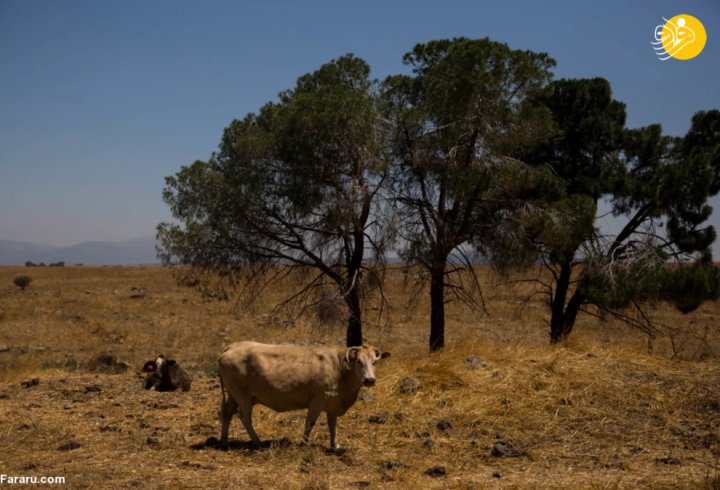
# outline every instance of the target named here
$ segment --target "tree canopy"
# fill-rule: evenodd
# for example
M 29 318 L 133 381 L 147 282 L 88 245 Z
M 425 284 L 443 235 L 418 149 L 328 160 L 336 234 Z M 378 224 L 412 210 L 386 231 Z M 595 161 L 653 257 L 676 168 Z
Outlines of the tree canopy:
M 391 179 L 396 207 L 400 217 L 400 254 L 407 261 L 421 264 L 428 270 L 430 278 L 431 318 L 430 349 L 435 350 L 444 346 L 445 290 L 447 285 L 459 298 L 468 299 L 467 290 L 451 278 L 452 273 L 460 270 L 474 274 L 474 269 L 464 250 L 473 245 L 490 245 L 478 238 L 487 235 L 501 209 L 516 202 L 508 188 L 514 170 L 518 170 L 518 162 L 511 156 L 515 149 L 543 136 L 544 111 L 537 111 L 525 103 L 526 98 L 549 80 L 554 61 L 545 54 L 510 49 L 507 45 L 486 39 L 474 40 L 459 38 L 420 44 L 404 56 L 404 62 L 412 67 L 413 75 L 388 77 L 383 84 L 384 108 L 394 130 L 391 142 Z M 456 265 L 448 269 L 448 259 Z
M 551 308 L 550 335 L 553 342 L 561 341 L 572 331 L 578 312 L 586 305 L 595 305 L 648 332 L 656 330 L 643 308 L 645 302 L 659 300 L 674 302 L 682 311 L 689 311 L 708 299 L 716 298 L 720 287 L 718 271 L 711 263 L 710 246 L 715 238 L 715 230 L 705 222 L 712 212 L 707 200 L 718 192 L 718 154 L 720 135 L 717 131 L 718 111 L 697 113 L 693 119 L 691 128 L 685 137 L 664 136 L 659 124 L 631 130 L 625 127 L 625 107 L 613 98 L 607 81 L 598 78 L 586 80 L 561 80 L 552 82 L 532 100 L 551 111 L 555 130 L 552 138 L 524 149 L 518 157 L 534 166 L 550 166 L 562 192 L 551 195 L 538 186 L 532 196 L 538 212 L 518 221 L 525 241 L 535 252 L 525 256 L 541 260 L 552 275 L 551 282 L 545 284 Z M 598 227 L 596 218 L 599 201 L 604 198 L 611 204 L 613 214 L 625 224 L 616 236 L 603 235 Z M 627 308 L 634 308 L 635 315 L 627 313 Z
M 273 274 L 299 267 L 316 271 L 300 294 L 305 294 L 330 282 L 339 290 L 349 309 L 347 345 L 360 345 L 362 341 L 361 277 L 367 257 L 382 261 L 385 246 L 384 231 L 376 217 L 370 218 L 387 171 L 369 66 L 361 59 L 348 55 L 326 64 L 316 71 L 299 78 L 294 89 L 281 93 L 278 102 L 266 104 L 259 112 L 234 121 L 225 129 L 219 150 L 206 162 L 199 161 L 168 178 L 164 198 L 182 225 L 165 223 L 159 226 L 164 263 L 187 263 L 198 269 L 211 271 L 234 280 L 251 269 L 254 273 L 247 277 L 260 280 L 274 267 Z
M 551 342 L 558 342 L 571 333 L 578 314 L 594 306 L 652 334 L 657 329 L 643 305 L 666 300 L 687 313 L 720 293 L 720 272 L 712 263 L 710 247 L 717 235 L 707 221 L 712 211 L 707 200 L 720 191 L 720 111 L 697 112 L 685 137 L 664 136 L 660 125 L 627 129 L 625 104 L 614 99 L 609 82 L 601 78 L 552 80 L 553 59 L 544 53 L 518 50 L 488 39 L 454 38 L 418 44 L 402 58 L 412 73 L 390 76 L 380 83 L 370 78 L 370 65 L 353 55 L 342 56 L 301 77 L 292 89 L 225 128 L 218 150 L 206 161 L 197 161 L 167 178 L 163 196 L 176 221 L 158 225 L 159 254 L 166 265 L 191 265 L 191 272 L 217 278 L 221 295 L 227 287 L 245 286 L 246 296 L 253 297 L 266 285 L 300 269 L 307 276 L 304 284 L 288 298 L 306 304 L 331 288 L 347 307 L 347 345 L 362 344 L 364 286 L 370 277 L 378 285 L 386 251 L 394 248 L 405 262 L 422 266 L 430 284 L 430 350 L 444 347 L 446 304 L 452 299 L 484 307 L 473 260 L 480 255 L 504 269 L 542 263 L 551 277 L 541 281 L 549 297 Z M 603 234 L 598 224 L 598 208 L 606 204 L 624 228 L 616 235 Z

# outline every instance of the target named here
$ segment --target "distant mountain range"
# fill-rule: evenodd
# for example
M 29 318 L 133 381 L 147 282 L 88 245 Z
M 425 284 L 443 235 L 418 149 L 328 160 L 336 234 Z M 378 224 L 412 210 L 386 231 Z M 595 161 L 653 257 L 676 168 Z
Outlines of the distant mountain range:
M 115 242 L 89 241 L 66 247 L 56 247 L 30 243 L 0 240 L 0 265 L 23 265 L 27 261 L 31 261 L 37 264 L 41 262 L 46 264 L 64 261 L 66 265 L 82 264 L 93 265 L 113 265 L 154 264 L 159 263 L 155 250 L 156 240 L 151 237 L 144 237 L 125 241 Z

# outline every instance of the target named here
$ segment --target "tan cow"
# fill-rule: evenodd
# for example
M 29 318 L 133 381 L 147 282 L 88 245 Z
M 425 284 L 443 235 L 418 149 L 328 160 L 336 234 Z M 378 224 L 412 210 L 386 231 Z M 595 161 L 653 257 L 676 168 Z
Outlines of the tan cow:
M 320 413 L 326 411 L 330 437 L 330 447 L 336 449 L 336 428 L 337 418 L 345 413 L 355 402 L 361 387 L 375 385 L 375 364 L 377 360 L 390 355 L 373 347 L 313 346 L 273 345 L 247 341 L 233 344 L 227 347 L 219 359 L 219 368 L 222 390 L 222 403 L 219 413 L 221 424 L 221 446 L 227 446 L 229 425 L 233 415 L 237 411 L 254 445 L 260 445 L 260 440 L 252 426 L 252 409 L 255 404 L 260 404 L 280 412 L 303 409 L 308 409 L 303 436 L 304 443 L 308 441 L 309 435 Z

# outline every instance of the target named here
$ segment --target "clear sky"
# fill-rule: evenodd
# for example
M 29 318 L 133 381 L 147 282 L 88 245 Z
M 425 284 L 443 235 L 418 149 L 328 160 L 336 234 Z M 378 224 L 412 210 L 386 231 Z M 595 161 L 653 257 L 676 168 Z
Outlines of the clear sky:
M 425 1 L 303 2 L 179 1 L 84 1 L 0 0 L 0 239 L 67 245 L 88 240 L 119 240 L 154 235 L 156 225 L 171 218 L 161 196 L 165 177 L 197 159 L 206 159 L 218 144 L 224 127 L 293 86 L 297 77 L 349 51 L 368 61 L 377 79 L 405 70 L 400 59 L 414 44 L 434 39 L 461 36 L 507 42 L 512 48 L 545 51 L 557 60 L 556 76 L 574 78 L 601 76 L 611 81 L 615 97 L 626 103 L 630 128 L 659 121 L 668 134 L 684 135 L 694 111 L 720 107 L 720 1 L 634 1 Z M 697 17 L 707 29 L 707 46 L 697 59 L 657 61 L 650 44 L 655 26 L 682 12 Z M 720 229 L 720 199 L 714 199 L 713 224 Z M 715 258 L 720 257 L 720 246 L 716 243 Z

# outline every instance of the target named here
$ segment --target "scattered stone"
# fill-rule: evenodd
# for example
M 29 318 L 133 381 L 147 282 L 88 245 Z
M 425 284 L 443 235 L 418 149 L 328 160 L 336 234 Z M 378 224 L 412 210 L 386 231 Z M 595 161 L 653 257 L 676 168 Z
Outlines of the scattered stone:
M 492 473 L 492 477 L 497 478 L 501 478 L 503 476 L 501 472 L 497 471 L 495 471 Z
M 679 458 L 671 457 L 666 457 L 662 458 L 657 458 L 656 461 L 657 464 L 676 465 L 680 465 L 682 464 L 680 459 Z
M 504 405 L 509 405 L 511 402 L 512 401 L 508 398 L 502 398 L 500 401 L 501 404 Z
M 85 387 L 85 393 L 98 393 L 102 392 L 102 388 L 98 385 L 90 385 Z
M 21 431 L 25 431 L 33 429 L 32 428 L 32 426 L 28 424 L 20 424 L 22 425 L 18 426 L 17 430 Z
M 438 408 L 442 408 L 447 406 L 448 403 L 447 400 L 443 399 L 439 399 L 438 401 L 437 399 L 436 405 Z
M 442 477 L 446 476 L 446 470 L 444 466 L 433 466 L 425 471 L 424 474 L 425 474 L 431 477 Z
M 6 345 L 0 345 L 0 353 L 10 352 L 10 346 Z
M 436 427 L 439 431 L 443 432 L 447 432 L 453 428 L 453 424 L 447 419 L 441 419 L 436 423 Z
M 368 481 L 355 481 L 349 483 L 349 486 L 361 488 L 365 488 L 370 486 L 370 482 Z
M 427 438 L 423 440 L 422 445 L 422 446 L 426 448 L 430 448 L 433 447 L 434 443 L 432 439 L 431 438 Z
M 38 385 L 40 382 L 39 378 L 33 378 L 30 380 L 22 381 L 21 384 L 24 388 L 27 388 Z
M 384 424 L 387 422 L 388 416 L 385 414 L 375 414 L 368 417 L 368 422 L 372 424 Z
M 420 378 L 416 377 L 407 377 L 402 380 L 400 388 L 400 394 L 411 394 L 416 393 L 419 387 L 420 383 Z
M 492 446 L 491 454 L 496 457 L 520 457 L 526 455 L 525 451 L 518 450 L 510 443 L 506 441 L 498 441 Z
M 63 451 L 68 451 L 77 449 L 82 446 L 77 442 L 73 440 L 72 440 L 63 444 L 58 447 L 58 450 Z
M 466 367 L 470 370 L 475 370 L 480 367 L 483 367 L 484 365 L 482 361 L 478 356 L 472 355 L 470 356 L 469 356 L 465 359 L 465 363 Z
M 150 436 L 148 438 L 147 436 L 146 443 L 149 445 L 159 445 L 160 442 L 156 437 Z

